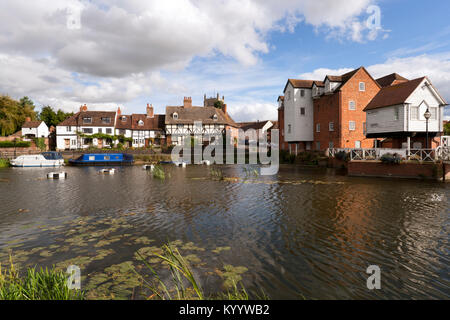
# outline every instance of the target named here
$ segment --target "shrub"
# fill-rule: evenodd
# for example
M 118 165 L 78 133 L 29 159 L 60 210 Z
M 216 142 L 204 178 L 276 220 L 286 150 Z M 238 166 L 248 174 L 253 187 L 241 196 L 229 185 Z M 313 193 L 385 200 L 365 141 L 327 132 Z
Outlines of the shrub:
M 17 141 L 14 145 L 14 142 L 12 141 L 1 141 L 0 144 L 0 148 L 11 148 L 15 147 L 20 148 L 27 148 L 31 146 L 31 143 L 27 141 Z
M 389 153 L 387 153 L 383 155 L 380 160 L 384 163 L 387 164 L 400 164 L 402 160 L 402 159 L 401 155 L 397 154 L 398 153 L 393 154 Z
M 10 165 L 10 163 L 8 159 L 0 159 L 0 168 L 2 168 L 9 167 Z
M 348 161 L 349 157 L 349 153 L 348 153 L 344 151 L 340 151 L 336 153 L 335 156 L 336 159 L 344 161 Z

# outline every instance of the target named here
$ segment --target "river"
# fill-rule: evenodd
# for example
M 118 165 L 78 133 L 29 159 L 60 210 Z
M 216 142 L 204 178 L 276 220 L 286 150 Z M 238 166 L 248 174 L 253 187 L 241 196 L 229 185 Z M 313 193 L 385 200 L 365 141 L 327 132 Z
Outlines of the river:
M 276 176 L 267 177 L 247 175 L 242 166 L 222 166 L 223 174 L 231 179 L 217 181 L 210 178 L 207 166 L 189 166 L 185 168 L 166 166 L 167 178 L 160 181 L 138 166 L 121 168 L 113 175 L 98 174 L 99 168 L 64 167 L 69 177 L 65 180 L 46 180 L 46 173 L 53 170 L 44 168 L 0 168 L 0 261 L 7 262 L 10 252 L 20 266 L 56 266 L 62 269 L 73 263 L 81 267 L 82 287 L 90 291 L 90 298 L 136 298 L 136 278 L 126 267 L 131 265 L 144 272 L 136 253 L 157 252 L 163 244 L 170 242 L 189 260 L 202 286 L 211 294 L 225 290 L 232 280 L 241 281 L 248 291 L 261 292 L 274 299 L 450 299 L 449 231 L 450 184 L 413 180 L 358 178 L 347 177 L 331 169 L 303 168 L 285 165 Z M 368 290 L 366 268 L 377 264 L 381 270 L 381 290 Z M 166 269 L 163 264 L 151 259 L 156 271 Z

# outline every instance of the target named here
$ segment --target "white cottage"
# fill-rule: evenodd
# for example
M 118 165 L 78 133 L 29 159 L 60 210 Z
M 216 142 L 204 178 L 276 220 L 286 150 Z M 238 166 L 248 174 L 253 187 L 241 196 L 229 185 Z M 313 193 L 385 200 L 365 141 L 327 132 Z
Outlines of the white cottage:
M 24 139 L 39 138 L 48 138 L 49 134 L 49 129 L 47 125 L 46 125 L 44 121 L 33 121 L 32 122 L 30 118 L 27 118 L 25 123 L 22 126 L 22 136 L 26 138 Z
M 384 77 L 380 79 L 385 79 L 390 78 L 394 80 L 386 84 L 366 107 L 364 110 L 366 113 L 366 134 L 367 138 L 380 138 L 383 147 L 420 149 L 423 148 L 435 148 L 439 143 L 441 134 L 443 130 L 443 122 L 444 108 L 447 104 L 427 77 L 423 77 L 412 80 L 408 80 L 395 74 Z M 425 116 L 426 110 L 431 114 L 428 122 Z M 428 142 L 426 138 L 428 130 Z

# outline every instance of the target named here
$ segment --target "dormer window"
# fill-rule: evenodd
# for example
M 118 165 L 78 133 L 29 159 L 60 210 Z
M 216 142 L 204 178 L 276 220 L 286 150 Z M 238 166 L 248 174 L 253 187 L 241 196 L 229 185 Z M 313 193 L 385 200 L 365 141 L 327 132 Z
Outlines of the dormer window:
M 176 113 L 173 113 L 172 117 L 173 115 L 173 119 L 178 120 L 178 113 L 174 112 Z
M 103 117 L 101 118 L 102 122 L 102 123 L 106 124 L 110 124 L 111 122 L 111 118 L 109 117 Z
M 127 117 L 126 116 L 122 116 L 121 118 L 121 122 L 122 120 L 123 122 L 127 120 Z
M 83 123 L 87 124 L 91 124 L 92 122 L 92 118 L 90 117 L 84 117 L 83 119 Z
M 213 120 L 216 121 L 218 120 L 218 118 L 217 114 L 214 114 L 213 116 Z
M 138 123 L 139 126 L 143 126 L 144 124 L 145 123 L 141 120 L 139 120 Z

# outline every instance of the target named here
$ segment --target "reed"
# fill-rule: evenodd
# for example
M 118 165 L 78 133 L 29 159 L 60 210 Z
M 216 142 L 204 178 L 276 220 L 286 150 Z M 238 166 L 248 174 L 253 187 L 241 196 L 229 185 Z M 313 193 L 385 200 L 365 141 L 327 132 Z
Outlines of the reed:
M 209 172 L 212 180 L 216 180 L 220 181 L 224 180 L 224 175 L 222 170 L 221 169 L 212 167 Z
M 34 268 L 28 268 L 25 277 L 20 277 L 19 271 L 13 263 L 11 256 L 9 268 L 3 269 L 0 264 L 0 300 L 82 300 L 86 297 L 83 291 L 69 289 L 67 285 L 67 277 L 64 272 L 46 268 L 38 270 Z
M 249 295 L 243 286 L 239 289 L 237 283 L 233 282 L 233 286 L 231 290 L 211 296 L 207 296 L 193 272 L 188 262 L 182 256 L 178 250 L 170 245 L 163 245 L 163 254 L 153 254 L 167 264 L 170 272 L 170 282 L 164 282 L 159 275 L 141 254 L 137 253 L 139 258 L 151 272 L 153 278 L 149 279 L 141 275 L 133 269 L 142 282 L 144 287 L 150 290 L 151 294 L 147 299 L 176 300 L 249 300 Z M 268 299 L 264 294 L 261 296 L 256 296 L 255 299 Z
M 154 178 L 162 180 L 165 180 L 166 176 L 166 174 L 162 166 L 160 165 L 155 165 L 155 166 L 152 172 Z

